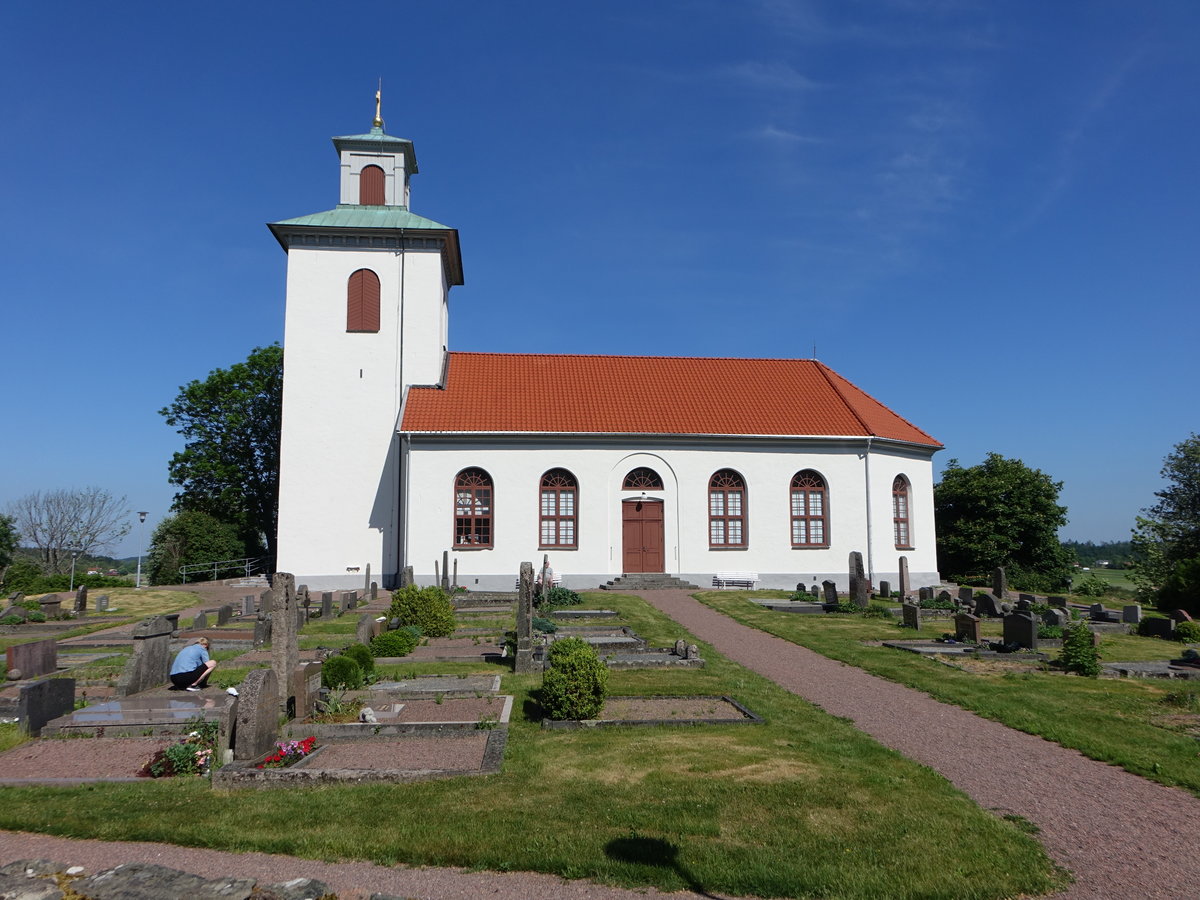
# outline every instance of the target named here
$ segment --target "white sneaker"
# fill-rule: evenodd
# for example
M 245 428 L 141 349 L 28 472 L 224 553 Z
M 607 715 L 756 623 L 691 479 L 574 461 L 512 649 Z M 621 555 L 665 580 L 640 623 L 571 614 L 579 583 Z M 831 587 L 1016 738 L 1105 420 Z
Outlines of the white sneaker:
M 239 696 L 238 690 L 234 687 L 229 687 L 226 691 L 226 693 L 232 696 Z
M 200 692 L 202 688 L 195 686 L 188 686 L 185 691 L 192 692 Z

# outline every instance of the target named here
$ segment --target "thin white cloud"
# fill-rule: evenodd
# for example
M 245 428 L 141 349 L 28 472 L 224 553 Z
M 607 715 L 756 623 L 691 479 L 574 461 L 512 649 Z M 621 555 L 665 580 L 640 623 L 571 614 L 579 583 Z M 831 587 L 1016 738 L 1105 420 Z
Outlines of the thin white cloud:
M 718 77 L 756 89 L 779 90 L 792 92 L 813 90 L 821 87 L 818 83 L 807 77 L 786 62 L 769 62 L 747 61 L 742 63 L 720 67 L 717 71 Z
M 791 145 L 824 143 L 823 139 L 816 137 L 787 130 L 769 124 L 751 133 L 751 137 L 762 140 Z

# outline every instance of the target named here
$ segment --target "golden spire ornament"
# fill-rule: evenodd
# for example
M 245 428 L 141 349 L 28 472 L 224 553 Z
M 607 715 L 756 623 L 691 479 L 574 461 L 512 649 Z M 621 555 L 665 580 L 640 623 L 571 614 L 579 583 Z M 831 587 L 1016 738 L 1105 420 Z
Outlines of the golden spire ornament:
M 381 115 L 381 79 L 375 96 L 376 106 L 375 116 L 373 122 L 374 127 L 383 127 L 383 121 Z

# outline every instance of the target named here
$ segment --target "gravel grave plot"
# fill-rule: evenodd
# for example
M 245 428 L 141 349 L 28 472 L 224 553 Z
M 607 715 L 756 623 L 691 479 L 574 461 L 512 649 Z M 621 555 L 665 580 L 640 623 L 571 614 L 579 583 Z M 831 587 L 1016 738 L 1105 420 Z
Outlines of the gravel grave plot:
M 607 700 L 598 719 L 608 719 L 641 721 L 648 720 L 694 719 L 743 721 L 746 717 L 740 710 L 720 698 L 648 698 L 611 698 Z
M 697 601 L 685 591 L 645 591 L 637 594 L 721 653 L 831 713 L 852 720 L 859 729 L 906 756 L 934 769 L 983 807 L 1000 815 L 1017 814 L 1041 828 L 1038 838 L 1055 861 L 1070 870 L 1077 882 L 1058 896 L 1064 900 L 1098 900 L 1187 897 L 1195 894 L 1200 799 L 1182 790 L 1160 785 L 1036 736 L 1025 734 L 977 715 L 739 623 Z
M 312 768 L 355 770 L 477 770 L 482 768 L 484 751 L 489 737 L 485 732 L 450 738 L 408 738 L 396 740 L 371 740 L 328 743 L 312 760 Z
M 435 699 L 408 699 L 397 701 L 404 705 L 395 721 L 400 723 L 417 722 L 478 722 L 481 716 L 487 715 L 498 716 L 504 709 L 504 700 L 492 698 L 491 702 L 486 698 L 449 698 L 439 704 Z
M 0 754 L 0 779 L 47 779 L 60 778 L 83 779 L 133 778 L 154 753 L 175 742 L 171 739 L 153 738 L 80 738 L 67 740 L 47 739 L 34 741 Z

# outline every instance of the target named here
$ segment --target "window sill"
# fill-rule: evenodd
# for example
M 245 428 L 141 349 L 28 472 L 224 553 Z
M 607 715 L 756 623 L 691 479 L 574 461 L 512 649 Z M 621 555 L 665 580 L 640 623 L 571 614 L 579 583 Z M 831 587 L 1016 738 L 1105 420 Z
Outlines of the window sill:
M 915 547 L 910 545 L 903 546 L 899 545 L 895 545 L 895 550 L 911 551 L 915 550 Z
M 744 551 L 748 550 L 748 545 L 710 545 L 710 550 L 717 551 Z
M 799 545 L 793 544 L 791 548 L 795 550 L 826 550 L 830 549 L 831 544 L 807 544 Z
M 484 550 L 490 550 L 494 549 L 494 545 L 480 545 L 475 544 L 471 545 L 455 545 L 453 548 L 453 552 L 466 552 Z
M 539 551 L 578 551 L 578 545 L 539 545 Z

